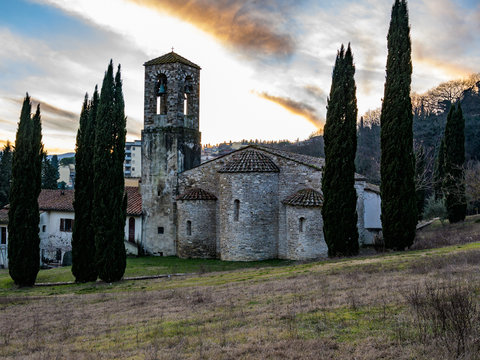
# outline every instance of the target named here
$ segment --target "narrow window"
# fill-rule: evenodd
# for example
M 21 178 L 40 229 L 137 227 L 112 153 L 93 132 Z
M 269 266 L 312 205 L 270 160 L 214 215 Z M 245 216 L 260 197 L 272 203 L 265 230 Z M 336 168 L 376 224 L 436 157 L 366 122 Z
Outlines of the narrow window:
M 0 230 L 1 230 L 0 233 L 0 244 L 5 245 L 6 245 L 6 227 L 1 227 Z
M 189 115 L 190 113 L 190 96 L 192 92 L 192 84 L 191 86 L 192 81 L 190 76 L 187 76 L 185 80 L 184 87 L 184 98 L 183 109 L 184 115 Z
M 43 225 L 42 228 L 42 232 L 46 232 L 46 225 Z
M 234 201 L 234 221 L 239 221 L 239 214 L 240 206 L 240 202 L 238 199 Z
M 128 241 L 132 243 L 135 243 L 135 218 L 131 217 L 129 219 L 129 226 Z
M 186 226 L 186 232 L 188 236 L 190 236 L 192 232 L 191 225 L 191 221 L 187 221 Z
M 165 75 L 161 74 L 158 79 L 157 81 L 156 88 L 156 114 L 159 115 L 165 115 L 167 112 L 167 80 Z
M 183 109 L 184 115 L 189 115 L 188 110 L 188 104 L 189 96 L 188 94 L 184 94 L 184 100 Z
M 299 222 L 299 232 L 304 232 L 305 224 L 305 219 L 304 217 L 300 217 Z
M 164 227 L 158 227 L 157 230 L 158 234 L 164 234 Z

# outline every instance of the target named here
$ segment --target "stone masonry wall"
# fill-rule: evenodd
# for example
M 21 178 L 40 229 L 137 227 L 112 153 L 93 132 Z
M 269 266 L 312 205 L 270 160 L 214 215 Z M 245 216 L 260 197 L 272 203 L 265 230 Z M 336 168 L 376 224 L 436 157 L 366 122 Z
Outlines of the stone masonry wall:
M 290 206 L 286 206 L 287 227 L 286 258 L 294 260 L 307 260 L 328 256 L 328 248 L 325 242 L 323 232 L 323 224 L 320 207 L 306 207 Z M 300 218 L 304 218 L 303 231 L 300 231 Z
M 321 193 L 322 171 L 261 149 L 256 149 L 270 158 L 281 169 L 278 175 L 278 191 L 275 200 L 277 208 L 277 225 L 278 229 L 275 242 L 277 248 L 275 252 L 277 257 L 287 259 L 292 257 L 296 258 L 301 255 L 292 255 L 292 247 L 287 243 L 288 226 L 287 207 L 281 202 L 287 197 L 299 190 L 305 188 L 311 188 Z M 199 187 L 212 193 L 220 200 L 223 195 L 224 188 L 220 185 L 222 175 L 218 171 L 224 164 L 230 160 L 231 154 L 205 163 L 197 167 L 180 174 L 178 185 L 180 194 L 190 187 Z M 217 257 L 221 257 L 220 251 L 224 248 L 220 245 L 221 239 L 227 242 L 227 230 L 223 224 L 227 224 L 225 218 L 229 216 L 227 209 L 220 208 L 221 201 L 217 201 L 216 221 L 218 225 L 216 230 L 217 246 Z M 357 203 L 359 236 L 361 243 L 369 236 L 364 228 L 364 210 L 363 197 L 364 181 L 356 181 L 355 186 L 358 198 Z M 256 173 L 261 178 L 257 181 L 267 181 L 268 173 Z M 322 230 L 315 238 L 323 237 L 323 224 L 317 228 Z M 246 186 L 243 191 L 255 194 L 254 190 L 248 190 Z M 299 218 L 297 213 L 293 218 L 297 223 Z M 318 221 L 321 221 L 321 212 L 318 211 Z M 228 195 L 232 202 L 231 195 Z
M 147 252 L 157 255 L 176 255 L 176 222 L 177 218 L 175 198 L 177 194 L 177 181 L 178 173 L 196 166 L 200 164 L 201 142 L 201 135 L 198 130 L 199 90 L 199 70 L 179 63 L 145 66 L 145 78 L 144 129 L 142 133 L 142 178 L 141 189 L 143 209 L 142 238 L 142 244 Z M 167 111 L 165 115 L 156 115 L 156 106 L 158 86 L 158 77 L 163 74 L 167 79 Z M 186 76 L 190 76 L 192 91 L 189 102 L 189 115 L 183 115 L 184 93 L 184 85 Z
M 210 200 L 177 201 L 178 226 L 177 235 L 178 243 L 177 248 L 179 257 L 186 258 L 216 258 L 216 201 Z M 191 222 L 190 235 L 188 234 L 187 225 L 187 221 Z
M 219 227 L 220 254 L 222 260 L 241 261 L 272 259 L 277 257 L 278 219 L 278 173 L 253 173 L 220 173 L 220 183 L 219 212 L 221 213 Z M 239 200 L 238 220 L 235 216 L 235 200 Z
M 167 63 L 169 64 L 152 65 L 145 68 L 145 81 L 144 122 L 145 128 L 152 126 L 156 127 L 161 126 L 187 127 L 192 128 L 198 131 L 199 127 L 199 99 L 200 77 L 200 70 L 180 63 Z M 165 75 L 167 79 L 166 90 L 167 111 L 166 115 L 156 115 L 157 102 L 158 80 L 160 75 Z M 188 115 L 184 115 L 184 89 L 185 81 L 188 76 L 191 80 L 190 83 L 192 91 L 189 95 L 189 104 Z

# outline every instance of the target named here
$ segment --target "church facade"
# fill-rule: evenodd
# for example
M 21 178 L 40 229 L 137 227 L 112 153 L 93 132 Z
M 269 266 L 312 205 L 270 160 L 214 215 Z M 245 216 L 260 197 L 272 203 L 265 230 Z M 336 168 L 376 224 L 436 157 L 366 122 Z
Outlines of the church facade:
M 156 255 L 177 255 L 181 257 L 208 258 L 236 261 L 258 260 L 278 258 L 300 260 L 312 259 L 328 255 L 323 235 L 323 225 L 321 211 L 323 200 L 321 185 L 323 159 L 283 151 L 263 146 L 248 146 L 226 155 L 200 164 L 201 136 L 199 129 L 199 102 L 200 66 L 172 52 L 145 63 L 145 88 L 144 129 L 142 133 L 142 176 L 140 188 L 143 206 L 142 235 L 142 245 L 147 252 Z M 366 183 L 365 178 L 357 174 L 356 181 L 359 240 L 362 244 L 371 244 L 375 235 L 381 229 L 380 218 L 380 199 L 378 189 Z

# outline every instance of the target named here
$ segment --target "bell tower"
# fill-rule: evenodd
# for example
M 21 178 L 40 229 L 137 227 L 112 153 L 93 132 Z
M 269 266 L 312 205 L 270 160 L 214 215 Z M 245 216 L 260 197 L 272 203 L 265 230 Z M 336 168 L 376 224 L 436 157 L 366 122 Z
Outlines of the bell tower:
M 179 173 L 192 168 L 200 164 L 201 148 L 201 135 L 199 131 L 199 101 L 200 67 L 172 51 L 158 58 L 145 62 L 144 115 L 144 128 L 142 132 L 142 173 L 141 188 L 143 213 L 142 234 L 142 244 L 146 252 L 157 255 L 176 255 L 176 215 L 177 177 Z

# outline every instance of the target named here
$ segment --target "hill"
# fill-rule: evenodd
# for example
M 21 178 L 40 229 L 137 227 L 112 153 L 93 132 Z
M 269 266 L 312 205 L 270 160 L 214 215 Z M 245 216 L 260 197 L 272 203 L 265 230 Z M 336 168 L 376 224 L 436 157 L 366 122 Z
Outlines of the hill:
M 252 268 L 152 280 L 124 281 L 113 284 L 96 283 L 26 289 L 14 289 L 1 280 L 7 270 L 0 270 L 0 357 L 7 359 L 67 358 L 72 359 L 322 359 L 478 359 L 480 334 L 479 302 L 480 278 L 480 224 L 477 217 L 455 228 L 455 237 L 476 242 L 433 249 L 372 255 L 308 263 L 286 264 L 277 263 L 275 267 Z M 447 225 L 436 224 L 422 231 L 425 239 L 433 240 L 451 227 Z M 42 270 L 53 275 L 56 270 Z M 452 308 L 452 300 L 459 305 Z

